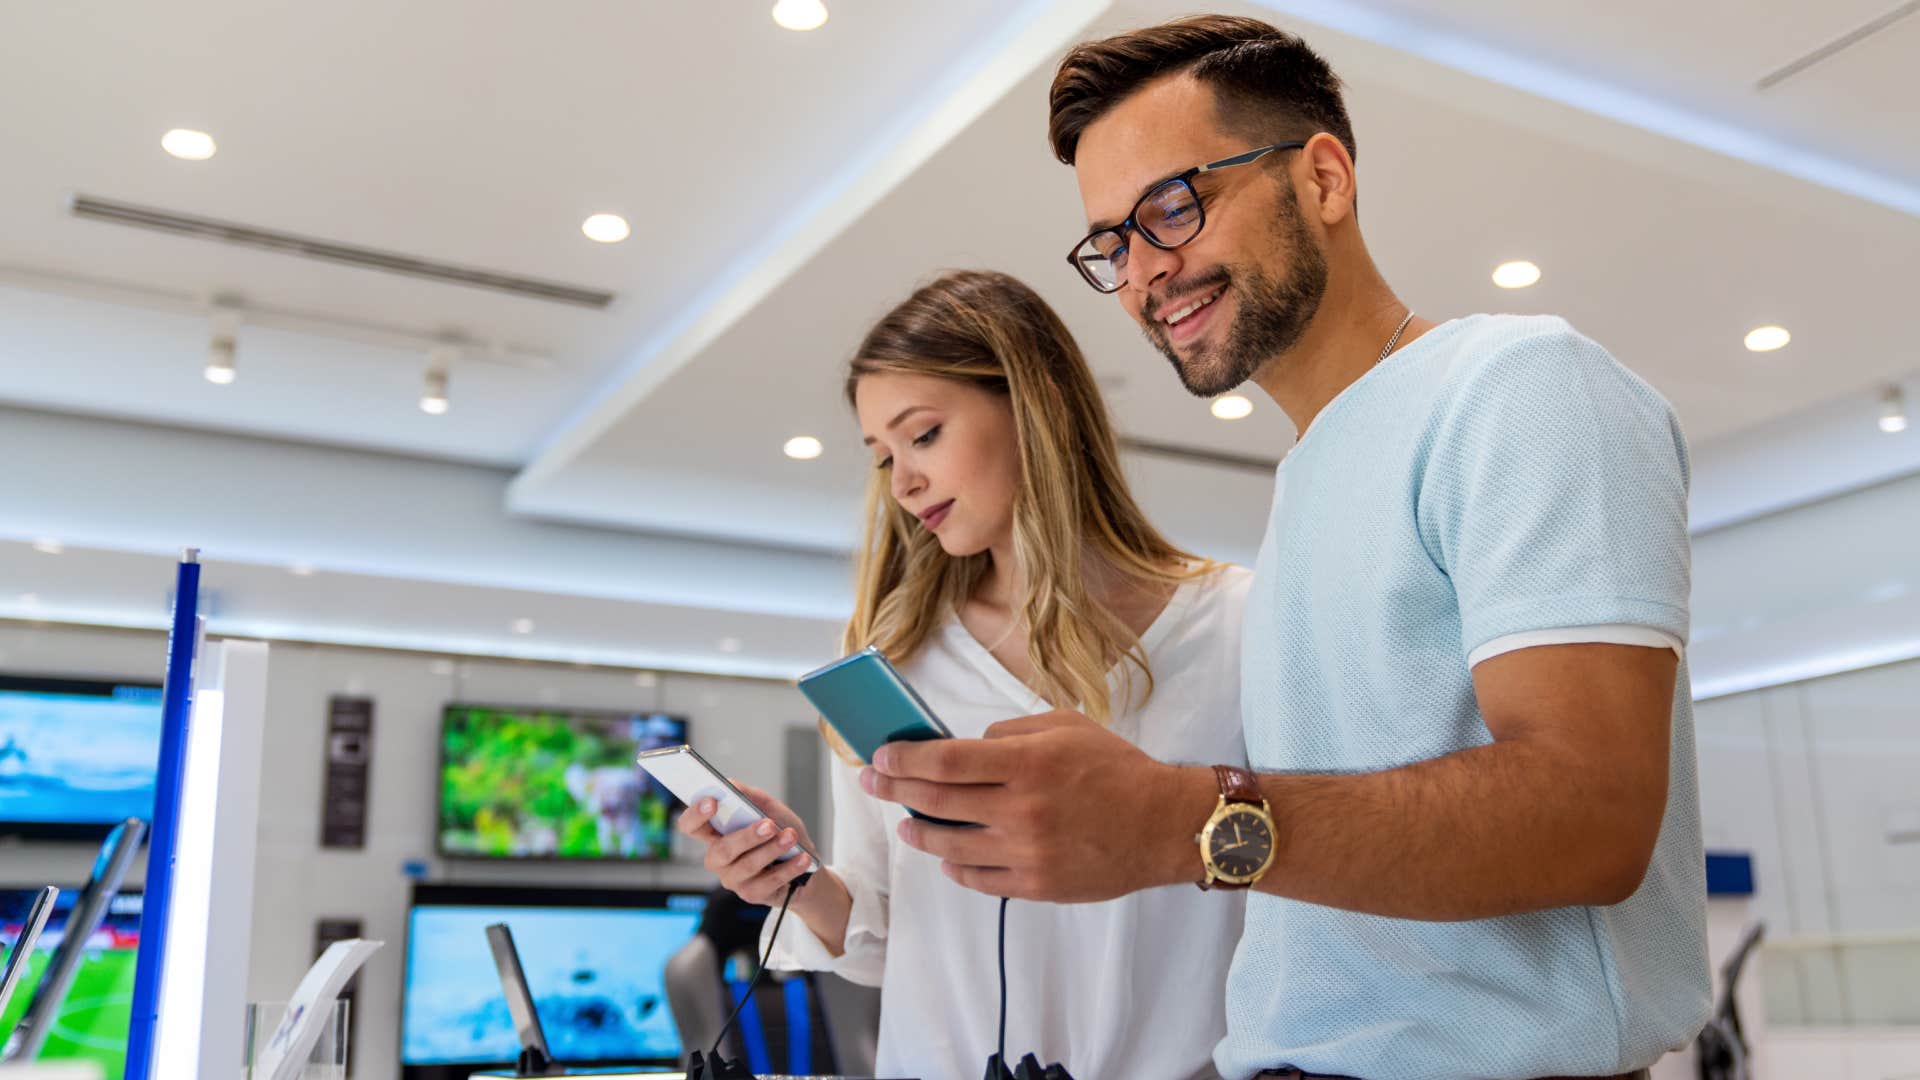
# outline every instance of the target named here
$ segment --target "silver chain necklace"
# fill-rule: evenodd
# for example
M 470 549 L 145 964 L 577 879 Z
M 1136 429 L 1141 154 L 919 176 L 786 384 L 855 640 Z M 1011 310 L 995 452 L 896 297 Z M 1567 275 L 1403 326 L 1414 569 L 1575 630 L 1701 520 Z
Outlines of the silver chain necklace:
M 1410 309 L 1406 316 L 1395 330 L 1376 360 L 1376 366 L 1387 358 L 1394 349 L 1406 328 L 1414 317 L 1414 313 Z

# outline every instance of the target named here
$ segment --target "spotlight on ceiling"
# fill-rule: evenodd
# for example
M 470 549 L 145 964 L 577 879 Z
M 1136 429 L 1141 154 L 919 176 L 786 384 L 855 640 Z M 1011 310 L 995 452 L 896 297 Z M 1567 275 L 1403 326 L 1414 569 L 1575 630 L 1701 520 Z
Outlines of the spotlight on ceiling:
M 816 29 L 828 20 L 828 12 L 822 0 L 777 0 L 771 11 L 774 21 L 783 28 L 796 31 L 806 31 Z
M 1540 280 L 1541 272 L 1537 265 L 1528 261 L 1511 261 L 1499 265 L 1493 272 L 1492 279 L 1495 284 L 1505 289 L 1519 289 L 1532 286 Z
M 189 129 L 172 129 L 164 134 L 161 141 L 162 148 L 170 155 L 183 160 L 198 161 L 209 159 L 216 153 L 217 148 L 213 137 L 205 132 Z
M 212 328 L 206 363 L 203 372 L 207 381 L 219 385 L 232 384 L 236 378 L 237 331 L 239 322 L 239 309 L 228 303 L 215 303 L 211 313 Z
M 624 241 L 630 234 L 630 227 L 627 221 L 619 215 L 607 213 L 598 213 L 587 218 L 582 225 L 582 232 L 589 238 L 597 242 L 610 244 Z
M 451 346 L 438 346 L 429 351 L 427 368 L 425 372 L 422 395 L 419 400 L 419 409 L 430 415 L 444 415 L 450 409 L 449 388 L 449 370 L 458 355 L 458 349 Z
M 1791 334 L 1785 329 L 1779 326 L 1770 325 L 1755 328 L 1745 336 L 1744 343 L 1748 350 L 1756 352 L 1767 352 L 1782 348 L 1791 341 Z
M 1899 386 L 1889 385 L 1882 393 L 1880 399 L 1882 408 L 1878 424 L 1881 431 L 1890 434 L 1895 434 L 1907 430 L 1909 423 L 1903 392 Z
M 1247 417 L 1253 410 L 1253 403 L 1247 397 L 1236 394 L 1230 394 L 1214 400 L 1210 408 L 1212 415 L 1223 420 L 1237 420 Z

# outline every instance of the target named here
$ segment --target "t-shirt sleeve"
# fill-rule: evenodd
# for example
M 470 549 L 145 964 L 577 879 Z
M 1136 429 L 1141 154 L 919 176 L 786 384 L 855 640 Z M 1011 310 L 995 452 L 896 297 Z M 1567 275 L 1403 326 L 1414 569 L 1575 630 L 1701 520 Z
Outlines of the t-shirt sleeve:
M 1688 452 L 1671 406 L 1592 341 L 1563 326 L 1502 345 L 1490 356 L 1471 358 L 1455 370 L 1436 416 L 1417 498 L 1423 544 L 1454 584 L 1459 606 L 1463 655 L 1485 659 L 1487 644 L 1531 632 L 1600 626 L 1643 627 L 1677 643 L 1687 640 L 1691 552 L 1687 530 Z
M 830 971 L 860 985 L 879 987 L 884 970 L 889 916 L 890 880 L 890 831 L 884 817 L 887 805 L 867 794 L 857 785 L 859 767 L 835 760 L 829 765 L 834 806 L 833 869 L 848 887 L 852 904 L 842 952 L 836 957 L 802 920 L 789 915 L 768 961 L 775 970 Z M 763 928 L 761 946 L 764 952 L 775 921 L 769 918 Z

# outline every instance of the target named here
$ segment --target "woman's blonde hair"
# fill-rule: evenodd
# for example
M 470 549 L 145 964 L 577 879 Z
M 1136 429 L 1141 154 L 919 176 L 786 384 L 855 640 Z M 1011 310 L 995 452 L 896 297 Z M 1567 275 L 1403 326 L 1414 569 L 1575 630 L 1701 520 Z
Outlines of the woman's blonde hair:
M 1037 693 L 1055 706 L 1076 708 L 1103 724 L 1113 713 L 1107 673 L 1123 657 L 1122 690 L 1129 696 L 1136 667 L 1150 695 L 1153 677 L 1139 639 L 1118 616 L 1094 600 L 1086 583 L 1089 559 L 1135 583 L 1173 585 L 1216 568 L 1168 542 L 1147 520 L 1130 493 L 1120 465 L 1116 440 L 1093 375 L 1068 329 L 1039 295 L 1015 278 L 986 270 L 947 273 L 920 288 L 874 325 L 853 359 L 844 389 L 851 405 L 861 378 L 880 373 L 921 374 L 962 381 L 1006 398 L 1012 409 L 1021 471 L 1013 508 L 1013 549 L 1025 582 L 1015 615 L 1028 626 L 1027 649 Z M 842 640 L 846 653 L 875 644 L 896 662 L 911 657 L 965 600 L 989 568 L 990 555 L 948 556 L 934 535 L 892 499 L 886 475 L 877 470 L 868 485 L 863 542 L 857 556 L 854 612 Z

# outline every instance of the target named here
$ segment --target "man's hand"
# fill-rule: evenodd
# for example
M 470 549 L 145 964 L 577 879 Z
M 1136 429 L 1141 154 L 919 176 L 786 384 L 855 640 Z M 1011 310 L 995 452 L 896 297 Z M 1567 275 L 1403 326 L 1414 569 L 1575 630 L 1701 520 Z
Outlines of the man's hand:
M 908 845 L 942 859 L 944 872 L 959 884 L 995 896 L 1063 902 L 1099 901 L 1161 884 L 1199 880 L 1203 874 L 1193 834 L 1205 820 L 1217 793 L 1208 770 L 1166 765 L 1077 712 L 1057 711 L 997 723 L 983 738 L 891 743 L 881 749 L 861 776 L 862 787 L 875 796 L 940 818 L 977 823 L 978 827 L 941 826 L 910 818 L 900 824 L 899 835 Z

